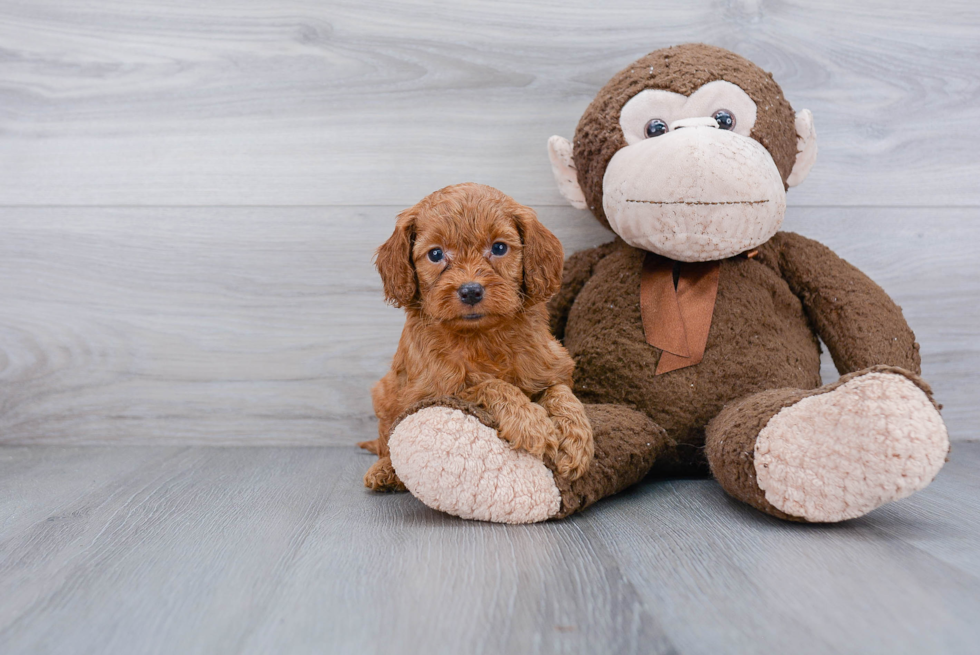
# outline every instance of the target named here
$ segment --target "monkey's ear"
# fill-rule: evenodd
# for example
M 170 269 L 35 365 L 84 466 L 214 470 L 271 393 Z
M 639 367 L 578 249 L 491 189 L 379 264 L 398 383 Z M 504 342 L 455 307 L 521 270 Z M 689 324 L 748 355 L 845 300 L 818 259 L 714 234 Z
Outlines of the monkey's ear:
M 539 221 L 533 209 L 516 203 L 512 210 L 523 244 L 523 284 L 525 295 L 525 304 L 529 306 L 548 300 L 559 290 L 561 284 L 564 259 L 563 249 L 559 239 Z
M 403 307 L 412 303 L 417 298 L 418 288 L 412 257 L 417 212 L 415 207 L 401 212 L 398 216 L 395 229 L 390 238 L 375 251 L 375 265 L 382 279 L 386 302 L 398 307 Z
M 798 185 L 804 180 L 815 162 L 817 151 L 817 140 L 812 113 L 807 108 L 796 113 L 795 122 L 797 137 L 797 153 L 793 169 L 787 179 L 787 186 L 792 187 Z
M 572 143 L 560 136 L 552 136 L 548 142 L 549 157 L 551 162 L 553 173 L 561 194 L 573 207 L 580 209 L 586 209 L 587 205 L 584 195 L 578 183 L 577 171 L 574 164 Z

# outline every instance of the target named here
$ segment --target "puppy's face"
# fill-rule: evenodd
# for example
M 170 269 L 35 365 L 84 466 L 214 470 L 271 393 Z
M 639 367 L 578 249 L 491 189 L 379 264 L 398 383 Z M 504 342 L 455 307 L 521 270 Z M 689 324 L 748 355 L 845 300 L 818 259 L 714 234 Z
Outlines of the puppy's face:
M 442 202 L 420 213 L 416 221 L 416 233 L 412 256 L 418 282 L 421 309 L 424 314 L 437 320 L 474 325 L 489 319 L 513 316 L 522 308 L 521 286 L 523 278 L 523 244 L 514 217 L 502 202 L 485 199 L 474 203 Z
M 462 184 L 437 191 L 401 214 L 394 234 L 377 252 L 377 262 L 389 301 L 397 305 L 416 308 L 424 315 L 460 330 L 486 327 L 513 316 L 528 306 L 545 300 L 556 292 L 560 283 L 563 253 L 558 239 L 538 222 L 533 211 L 495 189 L 475 184 Z

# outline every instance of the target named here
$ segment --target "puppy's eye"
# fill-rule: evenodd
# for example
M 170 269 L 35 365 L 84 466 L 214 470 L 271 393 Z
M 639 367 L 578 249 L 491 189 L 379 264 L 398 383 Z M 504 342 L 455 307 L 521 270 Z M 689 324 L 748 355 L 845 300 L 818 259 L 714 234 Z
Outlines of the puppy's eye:
M 665 134 L 669 129 L 665 121 L 661 119 L 652 119 L 645 125 L 644 132 L 646 138 L 652 138 Z
M 443 260 L 444 256 L 442 249 L 438 248 L 434 248 L 429 250 L 427 254 L 429 260 L 434 263 L 437 263 Z
M 733 114 L 727 110 L 722 109 L 714 113 L 712 117 L 714 118 L 717 123 L 719 128 L 723 130 L 732 130 L 735 125 L 735 118 Z
M 502 242 L 497 242 L 492 245 L 491 250 L 492 255 L 497 256 L 502 256 L 507 253 L 508 249 L 508 245 Z

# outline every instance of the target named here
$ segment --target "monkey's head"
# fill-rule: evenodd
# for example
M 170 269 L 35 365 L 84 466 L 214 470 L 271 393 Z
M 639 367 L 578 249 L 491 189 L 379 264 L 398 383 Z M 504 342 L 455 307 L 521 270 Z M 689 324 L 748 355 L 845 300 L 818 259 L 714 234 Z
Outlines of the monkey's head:
M 599 220 L 633 246 L 681 261 L 712 261 L 732 256 L 767 242 L 783 223 L 786 189 L 803 181 L 815 159 L 817 147 L 811 112 L 805 109 L 795 114 L 771 75 L 747 60 L 727 50 L 699 43 L 662 49 L 645 56 L 615 75 L 587 108 L 576 129 L 574 145 L 556 135 L 549 140 L 549 155 L 561 193 L 574 207 L 590 209 Z

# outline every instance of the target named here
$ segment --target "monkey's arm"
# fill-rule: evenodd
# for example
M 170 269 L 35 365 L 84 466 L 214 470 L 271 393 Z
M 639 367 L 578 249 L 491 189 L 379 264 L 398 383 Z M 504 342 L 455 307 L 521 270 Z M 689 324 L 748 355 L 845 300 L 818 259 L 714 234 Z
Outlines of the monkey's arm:
M 781 232 L 774 237 L 779 250 L 778 267 L 794 293 L 800 298 L 810 322 L 826 344 L 841 375 L 878 365 L 888 365 L 902 367 L 916 374 L 920 373 L 919 346 L 899 307 L 884 290 L 858 269 L 842 259 L 824 245 L 793 233 Z
M 569 311 L 577 296 L 586 283 L 592 276 L 595 265 L 613 251 L 614 241 L 593 248 L 577 252 L 568 257 L 564 263 L 562 284 L 558 292 L 548 303 L 548 308 L 552 333 L 560 340 L 563 339 Z

